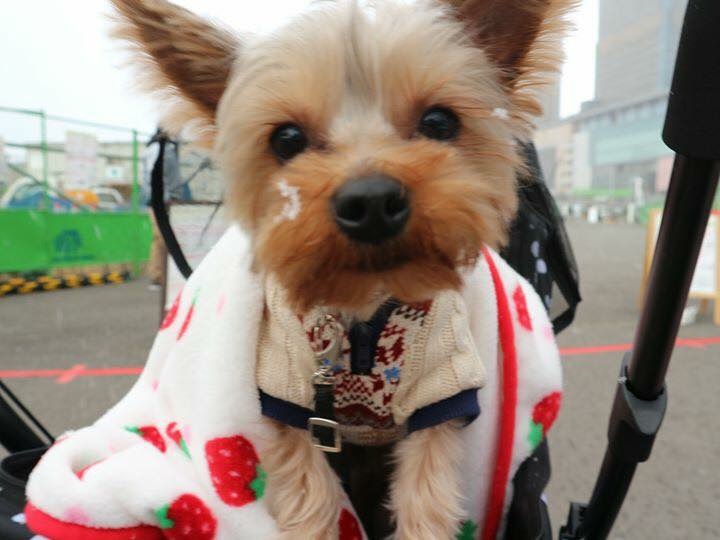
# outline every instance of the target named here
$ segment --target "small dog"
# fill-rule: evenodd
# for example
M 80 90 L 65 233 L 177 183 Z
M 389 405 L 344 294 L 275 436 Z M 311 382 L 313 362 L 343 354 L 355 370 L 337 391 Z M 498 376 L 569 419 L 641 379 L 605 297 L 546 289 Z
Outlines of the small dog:
M 501 247 L 516 209 L 516 176 L 522 164 L 515 141 L 528 139 L 534 117 L 541 113 L 536 94 L 560 63 L 559 45 L 571 0 L 455 0 L 414 2 L 381 0 L 367 7 L 350 0 L 314 3 L 304 15 L 269 37 L 241 39 L 164 0 L 112 0 L 119 15 L 117 35 L 133 44 L 143 68 L 141 81 L 149 90 L 161 92 L 169 106 L 164 125 L 212 149 L 229 185 L 227 201 L 233 216 L 251 235 L 256 270 L 275 281 L 289 307 L 302 317 L 321 305 L 343 319 L 366 321 L 390 298 L 409 306 L 462 286 L 462 270 L 476 263 L 482 246 Z M 389 504 L 399 539 L 448 539 L 454 536 L 461 518 L 458 463 L 462 455 L 458 419 L 412 433 L 397 444 Z M 315 448 L 308 432 L 276 423 L 282 443 L 263 458 L 270 483 L 268 494 L 270 509 L 287 538 L 323 538 L 336 536 L 340 483 L 320 451 Z

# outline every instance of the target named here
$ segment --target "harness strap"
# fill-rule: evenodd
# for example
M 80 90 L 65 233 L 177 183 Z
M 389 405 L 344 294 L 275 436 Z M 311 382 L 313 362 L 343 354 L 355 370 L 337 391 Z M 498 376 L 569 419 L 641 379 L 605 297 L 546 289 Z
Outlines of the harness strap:
M 151 206 L 154 213 L 158 228 L 162 236 L 168 251 L 183 277 L 188 278 L 192 272 L 192 270 L 183 252 L 170 223 L 166 205 L 164 199 L 164 163 L 165 147 L 169 140 L 163 132 L 158 137 L 159 150 L 157 158 L 153 166 L 151 176 Z
M 314 383 L 315 397 L 315 415 L 308 420 L 308 428 L 317 447 L 324 451 L 328 456 L 339 453 L 342 449 L 342 445 L 339 425 L 336 421 L 334 411 L 334 383 Z

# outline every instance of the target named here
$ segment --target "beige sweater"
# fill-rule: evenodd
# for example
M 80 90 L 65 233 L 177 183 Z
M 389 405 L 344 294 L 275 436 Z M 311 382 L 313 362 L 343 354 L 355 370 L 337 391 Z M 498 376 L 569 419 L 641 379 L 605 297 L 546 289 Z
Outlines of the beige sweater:
M 470 333 L 465 306 L 459 293 L 445 290 L 430 302 L 412 305 L 399 305 L 392 311 L 378 340 L 372 372 L 366 375 L 353 374 L 350 370 L 350 347 L 346 330 L 342 352 L 336 366 L 335 408 L 342 411 L 344 403 L 352 413 L 363 407 L 379 424 L 374 427 L 390 427 L 385 420 L 390 418 L 395 425 L 402 426 L 416 410 L 455 395 L 464 390 L 482 387 L 485 381 L 485 370 Z M 316 361 L 310 342 L 312 325 L 328 311 L 318 308 L 300 317 L 288 308 L 283 290 L 273 278 L 266 279 L 266 310 L 261 329 L 258 350 L 257 377 L 259 389 L 271 396 L 309 409 L 313 408 L 314 395 L 312 376 L 316 368 Z M 338 420 L 342 423 L 357 424 L 357 420 L 340 414 Z

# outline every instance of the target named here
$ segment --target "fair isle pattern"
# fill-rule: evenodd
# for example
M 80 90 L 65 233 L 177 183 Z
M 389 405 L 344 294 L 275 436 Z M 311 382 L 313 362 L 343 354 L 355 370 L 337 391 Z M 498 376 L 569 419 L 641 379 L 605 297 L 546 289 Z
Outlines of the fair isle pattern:
M 387 429 L 395 426 L 391 406 L 393 397 L 399 385 L 404 362 L 423 327 L 425 319 L 432 306 L 432 301 L 400 305 L 393 310 L 380 334 L 375 350 L 373 366 L 369 374 L 353 374 L 351 366 L 350 344 L 347 329 L 343 337 L 342 353 L 334 368 L 336 385 L 334 390 L 335 402 L 334 406 L 336 418 L 342 425 L 357 426 L 367 426 L 379 429 Z

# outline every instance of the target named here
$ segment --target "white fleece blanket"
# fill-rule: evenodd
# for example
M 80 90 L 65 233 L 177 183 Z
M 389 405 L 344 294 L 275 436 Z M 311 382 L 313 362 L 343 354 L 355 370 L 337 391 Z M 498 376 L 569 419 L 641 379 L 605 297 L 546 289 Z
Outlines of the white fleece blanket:
M 27 520 L 34 532 L 53 539 L 251 539 L 272 539 L 279 533 L 264 498 L 266 474 L 262 468 L 263 452 L 273 444 L 272 432 L 262 420 L 255 374 L 256 348 L 264 301 L 260 277 L 251 271 L 248 241 L 237 227 L 232 227 L 195 271 L 168 314 L 156 338 L 143 372 L 129 393 L 93 425 L 64 435 L 47 453 L 29 478 Z M 486 365 L 488 383 L 478 394 L 482 415 L 463 430 L 467 445 L 465 500 L 466 521 L 459 527 L 458 538 L 495 538 L 503 532 L 503 518 L 512 497 L 512 478 L 521 463 L 541 441 L 556 416 L 560 400 L 561 377 L 558 352 L 543 305 L 531 287 L 491 251 L 486 250 L 476 268 L 467 274 L 463 294 L 467 306 L 473 338 Z M 364 539 L 364 534 L 348 502 L 340 515 L 339 537 L 343 540 Z

